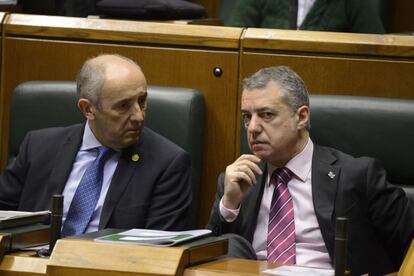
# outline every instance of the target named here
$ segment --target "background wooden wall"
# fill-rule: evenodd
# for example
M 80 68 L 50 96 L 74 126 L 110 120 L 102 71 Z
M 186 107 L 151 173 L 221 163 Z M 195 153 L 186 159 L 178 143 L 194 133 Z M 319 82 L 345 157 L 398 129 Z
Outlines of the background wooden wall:
M 395 33 L 402 32 L 410 32 L 414 34 L 414 1 L 410 0 L 392 0 L 394 1 L 389 0 L 391 5 L 390 10 L 390 31 Z

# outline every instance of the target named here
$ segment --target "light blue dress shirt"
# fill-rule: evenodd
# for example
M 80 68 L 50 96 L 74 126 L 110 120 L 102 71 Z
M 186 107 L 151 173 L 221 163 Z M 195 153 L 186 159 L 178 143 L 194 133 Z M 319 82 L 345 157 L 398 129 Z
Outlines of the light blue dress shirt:
M 77 154 L 70 174 L 63 191 L 64 200 L 62 225 L 64 225 L 68 211 L 76 190 L 81 180 L 81 179 L 87 168 L 95 159 L 97 157 L 98 151 L 96 148 L 102 145 L 95 137 L 91 130 L 88 122 L 86 122 L 81 146 Z M 103 182 L 101 192 L 90 222 L 87 227 L 85 232 L 92 232 L 98 230 L 102 208 L 114 173 L 117 166 L 120 153 L 116 151 L 106 162 L 104 166 Z

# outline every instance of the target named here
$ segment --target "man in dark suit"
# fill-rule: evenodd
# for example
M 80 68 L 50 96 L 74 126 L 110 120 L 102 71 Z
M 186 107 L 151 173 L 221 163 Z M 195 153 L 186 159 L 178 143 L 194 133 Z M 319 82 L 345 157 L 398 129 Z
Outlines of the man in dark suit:
M 295 264 L 314 267 L 329 268 L 333 267 L 335 223 L 336 217 L 347 217 L 350 223 L 347 264 L 347 268 L 354 275 L 364 274 L 379 275 L 398 270 L 410 243 L 414 236 L 414 207 L 403 191 L 387 182 L 385 172 L 374 159 L 364 157 L 356 158 L 334 149 L 315 145 L 309 137 L 309 123 L 310 111 L 308 93 L 302 79 L 290 68 L 283 66 L 262 69 L 244 81 L 241 108 L 242 118 L 246 128 L 249 145 L 253 154 L 242 155 L 233 163 L 227 167 L 225 173 L 220 175 L 218 183 L 218 190 L 208 226 L 217 235 L 232 233 L 242 236 L 231 240 L 230 256 L 261 259 L 282 264 Z M 236 245 L 232 243 L 236 241 L 242 241 Z
M 90 216 L 87 220 L 84 229 L 71 229 L 66 235 L 74 235 L 106 228 L 146 228 L 168 230 L 181 230 L 186 228 L 187 213 L 191 202 L 190 171 L 189 155 L 181 148 L 144 126 L 145 113 L 147 106 L 147 85 L 145 77 L 140 67 L 130 59 L 117 55 L 101 55 L 85 62 L 77 76 L 78 106 L 86 119 L 86 123 L 65 127 L 44 129 L 30 132 L 25 137 L 16 160 L 7 167 L 0 177 L 0 209 L 31 211 L 50 209 L 52 194 L 64 194 L 63 229 L 68 228 L 69 221 L 75 221 L 73 227 L 78 228 L 77 216 L 85 211 L 80 208 L 76 209 L 74 202 L 84 200 L 79 191 L 83 183 L 91 183 L 84 179 L 87 171 L 97 159 L 99 148 L 105 148 L 109 153 L 101 171 L 101 183 Z M 74 218 L 68 219 L 70 212 Z

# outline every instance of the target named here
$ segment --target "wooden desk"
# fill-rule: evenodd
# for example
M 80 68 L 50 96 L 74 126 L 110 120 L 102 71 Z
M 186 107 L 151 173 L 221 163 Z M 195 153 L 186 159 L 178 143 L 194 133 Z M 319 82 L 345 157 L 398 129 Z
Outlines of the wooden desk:
M 33 276 L 46 275 L 46 270 L 49 259 L 37 257 L 35 252 L 31 251 L 21 251 L 19 252 L 13 253 L 5 255 L 0 263 L 0 275 L 5 276 Z
M 277 267 L 275 264 L 269 264 L 263 261 L 258 261 L 238 259 L 222 259 L 198 265 L 188 268 L 184 272 L 183 276 L 196 276 L 200 275 L 204 276 L 215 275 L 269 275 L 261 272 L 266 269 Z M 9 276 L 33 276 L 46 275 L 46 270 L 49 259 L 36 257 L 34 252 L 19 252 L 17 253 L 9 254 L 5 256 L 0 264 L 0 275 Z
M 278 265 L 274 264 L 270 264 L 264 261 L 259 261 L 239 259 L 223 259 L 187 268 L 184 273 L 184 276 L 198 276 L 221 275 L 270 275 L 262 272 L 264 270 L 277 267 Z
M 226 253 L 228 245 L 227 239 L 211 237 L 191 241 L 181 246 L 167 247 L 156 247 L 126 244 L 102 243 L 84 238 L 67 238 L 58 240 L 50 258 L 39 258 L 34 251 L 22 251 L 5 255 L 0 262 L 0 275 L 5 276 L 38 276 L 42 275 L 57 276 L 66 276 L 79 275 L 98 276 L 105 275 L 109 276 L 118 275 L 155 275 L 170 276 L 183 275 L 185 268 L 213 259 Z
M 264 261 L 260 261 L 237 259 L 222 259 L 198 265 L 185 269 L 183 276 L 201 276 L 224 275 L 235 276 L 270 275 L 262 272 L 264 270 L 277 267 L 275 264 L 269 264 Z M 42 258 L 36 257 L 34 252 L 20 252 L 6 255 L 0 263 L 0 275 L 5 276 L 37 276 L 46 275 L 46 271 L 49 260 L 48 258 Z M 395 276 L 399 273 L 395 272 L 396 273 L 387 274 L 387 276 Z

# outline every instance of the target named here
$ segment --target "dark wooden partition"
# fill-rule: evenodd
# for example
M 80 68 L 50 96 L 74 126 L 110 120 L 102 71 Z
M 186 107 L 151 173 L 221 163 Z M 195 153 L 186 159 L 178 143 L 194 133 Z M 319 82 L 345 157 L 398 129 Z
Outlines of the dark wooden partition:
M 217 176 L 233 158 L 235 154 L 236 131 L 235 131 L 237 107 L 233 100 L 237 98 L 238 84 L 239 41 L 242 29 L 233 28 L 125 21 L 11 14 L 6 18 L 4 26 L 5 31 L 3 59 L 5 71 L 3 75 L 1 135 L 1 163 L 3 167 L 6 163 L 10 97 L 14 87 L 21 82 L 31 80 L 74 80 L 77 71 L 85 59 L 100 53 L 118 53 L 134 59 L 142 66 L 149 84 L 195 88 L 204 94 L 206 106 L 205 134 L 203 166 L 200 194 L 200 226 L 205 226 L 214 197 Z M 212 73 L 217 66 L 223 72 L 221 76 L 216 76 Z
M 329 93 L 349 95 L 360 95 L 405 98 L 414 98 L 414 37 L 398 35 L 376 35 L 318 32 L 259 29 L 248 29 L 243 37 L 242 44 L 243 53 L 242 58 L 241 77 L 245 77 L 262 67 L 284 64 L 293 67 L 304 79 L 311 93 Z
M 0 12 L 0 23 L 1 21 L 0 28 L 0 36 L 1 34 L 0 43 L 0 51 L 1 55 L 0 62 L 0 123 L 1 123 L 3 115 L 2 113 L 3 107 L 3 103 L 2 99 L 3 97 L 1 92 L 3 85 L 3 66 L 4 68 L 3 59 L 3 41 L 4 33 L 3 22 L 6 16 L 6 13 L 4 12 Z M 0 143 L 0 154 L 2 148 L 1 141 Z M 0 128 L 0 134 L 1 134 L 3 125 Z M 1 140 L 1 135 L 0 137 Z

